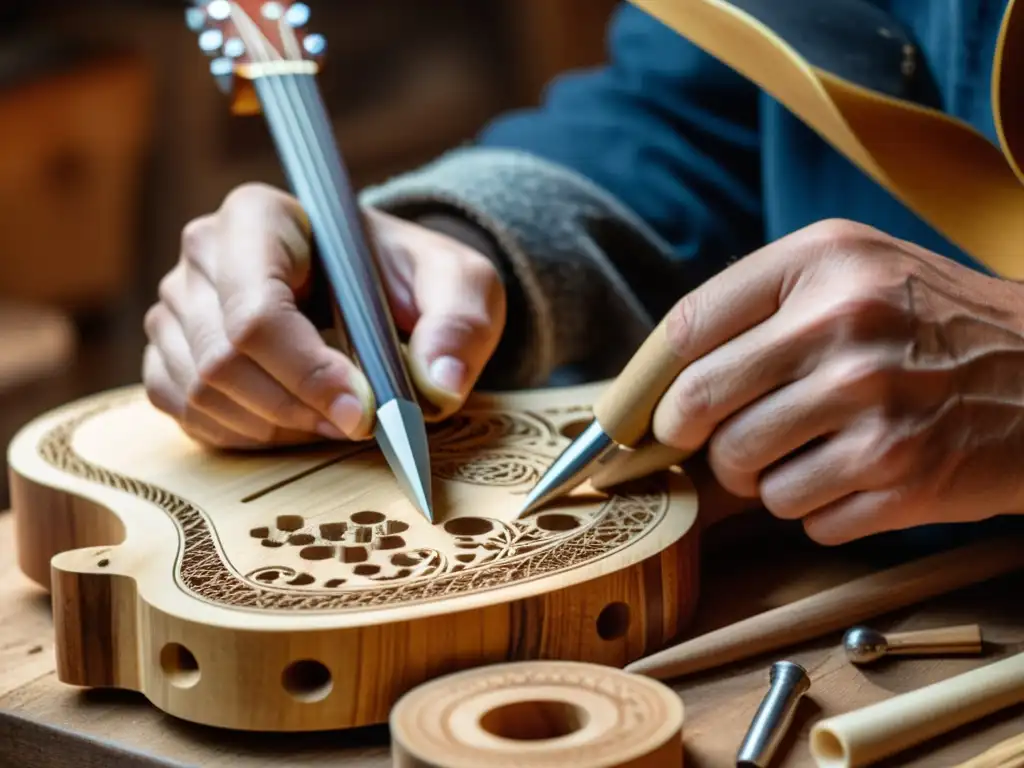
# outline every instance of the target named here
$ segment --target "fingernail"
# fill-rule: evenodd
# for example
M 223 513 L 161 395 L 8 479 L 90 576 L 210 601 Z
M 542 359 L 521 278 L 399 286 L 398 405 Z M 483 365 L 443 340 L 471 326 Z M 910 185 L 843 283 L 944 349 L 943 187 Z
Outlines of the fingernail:
M 326 421 L 321 421 L 317 426 L 317 433 L 323 437 L 334 440 L 341 440 L 345 439 L 345 435 L 334 425 Z
M 332 423 L 347 436 L 352 436 L 359 428 L 363 419 L 363 406 L 359 399 L 353 395 L 347 393 L 338 397 L 331 406 L 329 414 Z
M 430 365 L 430 376 L 435 384 L 446 391 L 456 394 L 462 394 L 466 376 L 466 366 L 462 361 L 450 356 L 446 356 L 437 359 Z

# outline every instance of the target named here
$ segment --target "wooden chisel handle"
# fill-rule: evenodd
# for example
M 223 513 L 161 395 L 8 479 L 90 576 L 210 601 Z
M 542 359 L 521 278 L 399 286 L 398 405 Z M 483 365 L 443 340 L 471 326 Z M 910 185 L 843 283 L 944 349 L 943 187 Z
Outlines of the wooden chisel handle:
M 964 654 L 981 653 L 983 649 L 983 641 L 980 627 L 975 624 L 900 632 L 885 635 L 887 654 Z
M 650 429 L 654 412 L 661 398 L 674 380 L 685 367 L 685 360 L 674 352 L 668 338 L 666 317 L 655 328 L 607 390 L 603 394 L 593 410 L 595 416 L 605 433 L 620 445 L 632 447 L 644 437 Z

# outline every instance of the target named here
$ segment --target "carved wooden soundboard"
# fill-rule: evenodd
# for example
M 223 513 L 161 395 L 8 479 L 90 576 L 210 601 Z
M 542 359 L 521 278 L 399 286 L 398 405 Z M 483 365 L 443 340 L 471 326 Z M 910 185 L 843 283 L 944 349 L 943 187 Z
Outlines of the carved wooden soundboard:
M 513 522 L 525 494 L 589 417 L 601 385 L 506 395 L 475 395 L 459 415 L 431 427 L 437 522 L 432 526 L 405 500 L 375 443 L 335 444 L 263 453 L 218 453 L 202 448 L 148 402 L 142 389 L 133 386 L 73 403 L 33 421 L 11 442 L 9 458 L 20 567 L 53 593 L 59 677 L 70 685 L 135 689 L 164 711 L 187 720 L 230 728 L 288 731 L 330 729 L 385 722 L 396 699 L 416 685 L 458 670 L 507 660 L 558 659 L 622 666 L 675 640 L 690 619 L 697 595 L 696 497 L 686 477 L 672 470 L 620 487 L 609 497 L 585 490 L 547 510 Z

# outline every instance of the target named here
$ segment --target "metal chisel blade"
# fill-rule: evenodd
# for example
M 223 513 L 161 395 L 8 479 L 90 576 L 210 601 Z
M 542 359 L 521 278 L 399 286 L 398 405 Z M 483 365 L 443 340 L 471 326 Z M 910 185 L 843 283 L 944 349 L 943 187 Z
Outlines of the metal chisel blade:
M 432 493 L 430 454 L 425 422 L 421 409 L 413 402 L 396 398 L 386 403 L 378 409 L 375 437 L 403 492 L 424 516 L 433 524 Z

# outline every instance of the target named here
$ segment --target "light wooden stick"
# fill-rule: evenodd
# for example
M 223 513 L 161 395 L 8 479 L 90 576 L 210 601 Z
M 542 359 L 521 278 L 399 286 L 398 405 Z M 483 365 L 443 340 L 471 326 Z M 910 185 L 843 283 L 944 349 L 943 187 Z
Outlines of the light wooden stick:
M 986 751 L 954 767 L 956 768 L 1024 768 L 1024 734 L 1018 734 L 1003 741 Z
M 975 543 L 926 557 L 866 576 L 716 630 L 632 663 L 625 670 L 661 679 L 668 679 L 701 671 L 815 638 L 858 622 L 949 592 L 1012 572 L 1024 566 L 1024 549 L 1020 537 L 1004 537 Z
M 811 729 L 810 750 L 819 768 L 853 768 L 870 764 L 1024 700 L 1024 652 L 908 693 L 898 695 L 873 705 L 818 722 Z
M 981 628 L 976 624 L 933 628 L 885 634 L 866 627 L 854 627 L 845 634 L 843 643 L 848 659 L 854 664 L 866 664 L 888 655 L 961 655 L 980 654 L 984 647 Z
M 944 627 L 887 634 L 885 638 L 889 653 L 969 654 L 981 652 L 982 648 L 982 639 L 979 625 L 974 624 L 950 627 Z

